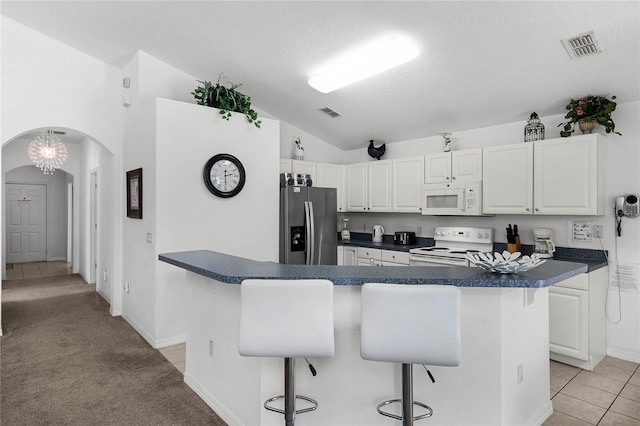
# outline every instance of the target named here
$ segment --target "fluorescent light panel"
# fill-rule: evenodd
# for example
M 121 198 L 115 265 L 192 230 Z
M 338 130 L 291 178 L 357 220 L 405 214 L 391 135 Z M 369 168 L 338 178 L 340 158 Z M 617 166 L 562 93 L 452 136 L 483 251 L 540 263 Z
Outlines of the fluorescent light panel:
M 404 37 L 396 37 L 365 51 L 357 55 L 345 62 L 329 69 L 309 79 L 308 82 L 313 88 L 323 93 L 328 93 L 335 90 L 366 78 L 409 61 L 418 56 L 418 49 Z

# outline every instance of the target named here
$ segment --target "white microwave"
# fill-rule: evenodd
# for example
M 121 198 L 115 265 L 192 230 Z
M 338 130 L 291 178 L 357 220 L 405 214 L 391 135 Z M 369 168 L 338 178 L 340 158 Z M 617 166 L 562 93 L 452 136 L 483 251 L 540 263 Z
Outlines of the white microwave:
M 483 216 L 482 209 L 482 181 L 467 181 L 465 182 L 458 182 L 435 184 L 424 184 L 422 192 L 422 215 L 444 215 L 467 216 Z

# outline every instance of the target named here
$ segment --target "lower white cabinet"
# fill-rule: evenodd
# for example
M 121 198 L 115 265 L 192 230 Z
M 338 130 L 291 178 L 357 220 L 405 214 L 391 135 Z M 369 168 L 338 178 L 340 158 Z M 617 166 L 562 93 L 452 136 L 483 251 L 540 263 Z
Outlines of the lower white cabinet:
M 346 266 L 353 266 L 357 265 L 357 255 L 356 257 L 357 248 L 355 247 L 348 247 L 344 246 L 343 249 L 343 262 L 342 264 Z
M 402 252 L 390 250 L 381 250 L 381 261 L 382 266 L 409 266 L 409 252 Z
M 550 358 L 554 360 L 591 371 L 606 355 L 606 323 L 605 304 L 608 285 L 608 268 L 604 267 L 587 274 L 581 274 L 559 283 L 549 288 L 549 338 Z
M 381 266 L 382 264 L 381 254 L 382 250 L 378 249 L 374 249 L 363 247 L 357 247 L 357 266 Z

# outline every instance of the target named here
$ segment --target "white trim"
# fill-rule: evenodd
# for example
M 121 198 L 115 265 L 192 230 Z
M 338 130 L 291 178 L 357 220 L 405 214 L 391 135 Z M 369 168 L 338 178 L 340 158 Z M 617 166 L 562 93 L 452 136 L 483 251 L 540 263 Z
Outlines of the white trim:
M 160 339 L 155 340 L 155 344 L 153 348 L 158 349 L 179 344 L 184 343 L 186 343 L 186 335 L 182 334 L 181 335 Z
M 534 415 L 527 424 L 536 425 L 542 425 L 553 413 L 553 405 L 550 399 L 547 404 L 539 410 L 539 412 Z
M 636 363 L 640 363 L 640 354 L 636 352 L 631 352 L 623 350 L 612 348 L 607 348 L 606 353 L 609 356 Z
M 245 426 L 239 418 L 235 415 L 200 384 L 197 379 L 196 379 L 187 372 L 184 373 L 184 382 L 229 426 Z
M 66 257 L 50 257 L 52 258 L 47 258 L 46 262 L 59 261 L 65 261 L 66 263 Z
M 132 317 L 129 314 L 121 313 L 121 317 L 131 325 L 134 329 L 139 334 L 155 349 L 154 343 L 154 339 L 151 334 L 147 333 L 141 325 Z

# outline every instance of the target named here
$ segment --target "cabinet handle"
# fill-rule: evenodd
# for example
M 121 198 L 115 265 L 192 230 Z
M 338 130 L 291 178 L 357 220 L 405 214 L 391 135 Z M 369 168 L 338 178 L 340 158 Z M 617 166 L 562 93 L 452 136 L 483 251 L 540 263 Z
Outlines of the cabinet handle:
M 529 208 L 525 208 L 526 211 L 530 211 L 530 209 Z
M 535 211 L 539 211 L 539 208 L 535 208 Z
M 454 176 L 450 179 L 454 180 L 457 178 Z
M 451 178 L 447 177 L 444 179 L 448 180 Z

